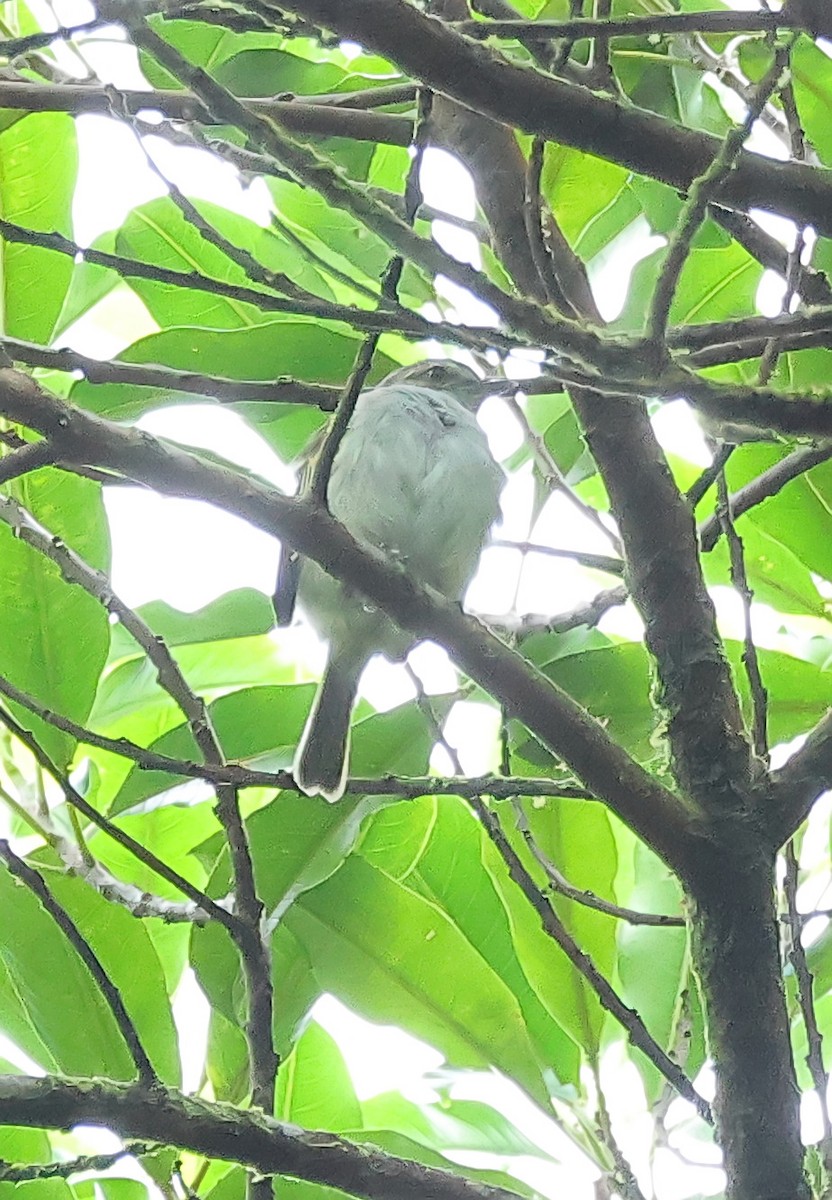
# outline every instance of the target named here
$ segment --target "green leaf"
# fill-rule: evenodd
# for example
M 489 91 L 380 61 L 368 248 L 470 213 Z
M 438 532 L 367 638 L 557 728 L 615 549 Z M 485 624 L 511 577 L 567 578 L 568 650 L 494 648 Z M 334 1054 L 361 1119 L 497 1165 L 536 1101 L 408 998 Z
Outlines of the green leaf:
M 82 880 L 62 875 L 49 874 L 47 881 L 51 892 L 74 922 L 117 988 L 145 1049 L 162 1081 L 176 1087 L 179 1083 L 180 1071 L 178 1044 L 164 975 L 150 929 L 160 921 L 141 922 L 124 908 L 107 900 Z M 44 868 L 52 867 L 52 855 L 44 852 L 37 857 Z
M 756 295 L 763 269 L 743 248 L 733 242 L 726 246 L 694 248 L 687 257 L 671 306 L 670 319 L 673 324 L 694 324 L 756 314 Z M 641 333 L 645 317 L 666 253 L 666 249 L 660 249 L 640 261 L 634 269 L 624 309 L 610 329 L 617 333 Z
M 638 1014 L 656 1041 L 667 1051 L 672 1050 L 680 1011 L 682 992 L 688 981 L 687 958 L 687 932 L 685 928 L 661 928 L 620 922 L 618 970 L 622 986 L 622 999 Z M 626 899 L 627 906 L 640 911 L 676 915 L 682 912 L 680 887 L 666 866 L 641 843 L 632 839 L 635 886 Z M 657 1101 L 666 1082 L 651 1063 L 638 1054 L 635 1059 L 644 1077 L 650 1103 Z
M 832 678 L 830 671 L 786 654 L 762 649 L 758 654 L 763 681 L 769 692 L 768 726 L 771 743 L 788 742 L 800 734 L 808 732 L 828 709 Z M 727 649 L 742 699 L 745 714 L 750 714 L 751 704 L 745 672 L 741 664 L 742 647 L 739 643 L 728 642 Z
M 370 1020 L 393 1022 L 439 1048 L 455 1065 L 481 1068 L 492 1064 L 517 1081 L 538 1103 L 547 1104 L 548 1096 L 515 998 L 438 907 L 358 858 L 352 856 L 330 880 L 302 896 L 285 917 L 288 926 L 306 949 L 321 990 L 330 991 Z
M 50 709 L 82 723 L 88 715 L 109 642 L 109 618 L 103 606 L 78 585 L 68 583 L 53 562 L 16 535 L 6 522 L 0 522 L 0 623 L 4 632 L 0 642 L 0 671 Z M 10 485 L 10 492 L 54 538 L 66 543 L 92 566 L 105 569 L 109 560 L 109 541 L 99 486 L 78 477 L 52 469 L 29 474 Z M 62 770 L 72 757 L 74 741 L 27 712 L 17 710 L 24 725 L 34 731 L 41 745 Z
M 0 132 L 0 215 L 7 220 L 43 232 L 57 232 L 70 236 L 72 232 L 72 204 L 77 168 L 77 151 L 74 121 L 68 115 L 60 113 L 33 113 Z M 4 240 L 0 260 L 2 325 L 6 335 L 42 343 L 50 342 L 73 271 L 71 257 L 38 247 Z
M 238 1034 L 245 1021 L 245 1000 L 238 954 L 231 946 L 227 932 L 214 923 L 202 928 L 193 928 L 190 960 L 201 987 L 212 1007 L 226 1019 L 226 1024 L 218 1023 L 209 1044 L 209 1072 L 229 1090 L 229 1098 L 247 1091 L 248 1083 L 242 1081 L 242 1046 Z M 304 947 L 284 923 L 276 929 L 271 945 L 272 980 L 274 992 L 273 1027 L 275 1048 L 282 1059 L 286 1057 L 299 1036 L 304 1019 L 321 990 Z M 229 1025 L 238 1027 L 230 1033 Z
M 526 817 L 536 845 L 548 861 L 575 887 L 614 902 L 617 864 L 617 850 L 609 813 L 603 806 L 580 801 L 557 799 L 541 807 L 524 802 Z M 556 1001 L 542 978 L 537 976 L 536 983 L 546 997 L 550 1010 L 558 1014 L 569 1013 L 562 1021 L 582 1047 L 591 1053 L 597 1051 L 604 1015 L 593 989 L 574 968 L 570 966 L 566 988 L 560 980 Z M 557 915 L 582 952 L 587 954 L 595 967 L 609 978 L 616 958 L 615 945 L 616 932 L 614 919 L 580 903 L 556 894 L 551 898 Z M 530 861 L 527 866 L 544 889 L 547 880 L 538 865 Z M 512 839 L 520 850 L 520 840 L 515 834 Z M 592 855 L 586 853 L 587 845 L 592 847 Z
M 243 1102 L 249 1090 L 248 1063 L 248 1052 L 245 1034 L 240 1025 L 227 1019 L 217 1008 L 212 1008 L 209 1025 L 206 1064 L 206 1073 L 216 1099 L 235 1104 Z
M 738 520 L 738 530 L 742 535 L 749 524 L 788 548 L 806 568 L 828 580 L 832 580 L 832 541 L 829 537 L 829 524 L 832 513 L 832 461 L 826 461 L 792 481 L 776 495 L 767 499 Z M 785 457 L 789 449 L 773 444 L 747 445 L 728 462 L 728 477 L 731 490 L 736 490 Z
M 541 1003 L 525 975 L 523 963 L 516 950 L 508 912 L 492 875 L 501 869 L 499 858 L 466 804 L 453 796 L 426 798 L 406 806 L 398 805 L 375 815 L 361 844 L 361 854 L 372 864 L 403 881 L 427 899 L 440 906 L 473 949 L 477 951 L 512 992 L 523 1013 L 524 1020 L 541 1062 L 548 1064 L 562 1082 L 575 1076 L 578 1065 L 576 1047 Z M 399 872 L 393 870 L 399 856 L 403 859 Z
M 789 531 L 779 521 L 768 526 L 776 532 L 772 533 L 761 527 L 753 512 L 738 521 L 737 530 L 742 542 L 747 578 L 755 601 L 768 604 L 781 613 L 800 613 L 823 618 L 827 611 L 827 606 L 809 570 L 781 539 L 789 537 Z M 719 584 L 732 587 L 729 548 L 724 536 L 703 559 L 704 576 L 709 585 Z
M 626 745 L 631 753 L 647 761 L 657 756 L 653 740 L 658 716 L 650 702 L 650 682 L 648 658 L 644 646 L 639 643 L 615 643 L 593 630 L 576 630 L 567 635 L 536 634 L 524 642 L 525 656 L 605 725 L 612 737 Z M 512 724 L 512 750 L 520 758 L 516 770 L 533 774 L 542 768 L 552 771 L 553 760 L 547 751 L 523 729 Z M 533 765 L 534 771 L 525 770 L 523 763 Z
M 792 48 L 790 56 L 790 68 L 800 123 L 811 145 L 817 152 L 822 163 L 829 165 L 832 161 L 832 133 L 830 129 L 829 116 L 832 109 L 832 63 L 826 53 L 809 37 L 801 37 Z
M 164 39 L 176 49 L 192 64 L 213 72 L 230 57 L 247 48 L 272 47 L 277 39 L 274 33 L 239 33 L 207 22 L 188 20 L 160 20 L 151 18 L 151 24 Z M 180 82 L 156 62 L 155 58 L 143 52 L 139 56 L 143 73 L 153 88 L 182 88 Z
M 162 197 L 133 210 L 115 236 L 116 253 L 175 271 L 198 274 L 243 288 L 265 290 L 261 283 L 252 282 L 244 270 L 220 249 L 205 239 L 169 197 Z M 273 315 L 244 300 L 215 295 L 199 288 L 179 287 L 130 275 L 127 281 L 162 328 L 190 325 L 206 328 L 246 328 L 273 319 Z M 203 219 L 235 247 L 247 251 L 267 270 L 290 275 L 299 285 L 327 297 L 331 294 L 319 271 L 308 263 L 296 248 L 269 228 L 265 228 L 239 214 L 200 199 L 196 205 Z
M 311 1021 L 294 1047 L 291 1054 L 281 1068 L 275 1106 L 275 1116 L 310 1129 L 338 1132 L 361 1125 L 361 1112 L 344 1059 L 334 1039 L 316 1021 Z
M 0 905 L 4 914 L 0 937 L 0 956 L 9 982 L 25 1011 L 38 1040 L 48 1053 L 51 1061 L 45 1065 L 68 1075 L 102 1075 L 116 1079 L 129 1079 L 135 1076 L 135 1068 L 109 1007 L 85 966 L 63 934 L 32 893 L 3 869 L 0 873 Z M 19 1022 L 10 1030 L 26 1052 L 38 1056 L 38 1042 L 26 1036 Z M 6 1033 L 5 1014 L 0 1015 Z
M 285 377 L 342 386 L 347 379 L 362 341 L 357 334 L 344 332 L 324 323 L 305 319 L 287 318 L 265 321 L 248 328 L 231 330 L 176 328 L 138 340 L 121 356 L 124 361 L 142 363 L 161 363 L 176 369 L 243 380 L 272 380 Z M 205 397 L 158 388 L 142 388 L 121 384 L 92 384 L 81 380 L 72 388 L 71 402 L 116 420 L 131 420 L 151 409 L 170 403 L 183 404 L 205 403 Z M 292 460 L 326 418 L 311 406 L 282 403 L 268 404 L 242 402 L 234 407 L 254 426 L 284 460 Z M 399 365 L 381 349 L 375 355 L 370 381 L 376 382 Z
M 601 251 L 639 215 L 639 206 L 627 184 L 629 173 L 625 168 L 595 158 L 570 148 L 549 143 L 546 148 L 542 185 L 543 193 L 555 212 L 563 232 L 581 258 L 588 261 Z
M 268 96 L 286 94 L 321 94 L 336 91 L 346 78 L 346 72 L 331 62 L 316 62 L 281 49 L 260 47 L 243 50 L 225 59 L 216 71 L 216 80 L 240 97 Z
M 137 612 L 158 637 L 162 638 L 168 647 L 247 638 L 269 633 L 274 626 L 274 613 L 271 602 L 263 593 L 253 588 L 241 588 L 221 595 L 199 610 L 185 613 L 163 601 L 153 601 L 140 607 Z M 112 661 L 132 657 L 140 653 L 136 643 L 120 624 L 113 631 L 110 657 Z
M 351 1140 L 365 1142 L 394 1156 L 451 1172 L 462 1177 L 478 1180 L 487 1185 L 497 1187 L 519 1196 L 536 1197 L 540 1194 L 527 1184 L 504 1171 L 490 1170 L 468 1166 L 462 1166 L 435 1152 L 417 1140 L 395 1131 L 376 1128 L 365 1132 L 359 1131 L 354 1133 Z
M 0 1162 L 18 1165 L 48 1163 L 55 1160 L 48 1136 L 43 1130 L 4 1125 L 0 1129 Z M 37 1180 L 15 1185 L 5 1184 L 9 1196 L 13 1190 L 18 1200 L 73 1200 L 73 1189 L 62 1178 Z M 6 1070 L 5 1063 L 2 1069 Z
M 57 318 L 54 332 L 56 338 L 117 288 L 127 290 L 128 286 L 115 271 L 85 260 L 75 264 L 61 310 Z M 111 254 L 115 253 L 116 231 L 107 231 L 94 240 L 91 248 Z
M 286 180 L 271 178 L 266 181 L 280 216 L 321 257 L 351 277 L 357 276 L 368 286 L 376 286 L 390 258 L 391 250 L 387 243 L 346 210 L 333 207 L 319 194 Z M 399 291 L 402 297 L 424 302 L 433 298 L 432 289 L 417 272 L 408 272 Z
M 448 1151 L 482 1152 L 503 1157 L 528 1156 L 557 1161 L 540 1146 L 529 1139 L 500 1112 L 479 1101 L 455 1100 L 443 1095 L 439 1102 L 415 1104 L 397 1092 L 387 1092 L 362 1101 L 363 1123 L 368 1130 L 388 1129 L 404 1135 L 429 1149 L 442 1153 Z

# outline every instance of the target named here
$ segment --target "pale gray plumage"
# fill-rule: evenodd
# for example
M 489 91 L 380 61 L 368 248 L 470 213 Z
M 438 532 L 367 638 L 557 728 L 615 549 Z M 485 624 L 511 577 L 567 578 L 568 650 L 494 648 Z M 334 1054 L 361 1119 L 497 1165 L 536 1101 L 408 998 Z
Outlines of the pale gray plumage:
M 433 587 L 450 599 L 461 599 L 477 565 L 489 529 L 497 517 L 504 475 L 489 453 L 487 441 L 475 418 L 478 403 L 491 389 L 469 369 L 453 362 L 423 363 L 394 372 L 382 384 L 362 393 L 336 456 L 328 488 L 329 508 L 358 541 L 380 550 L 403 565 L 418 580 Z M 294 768 L 295 782 L 305 793 L 336 801 L 343 793 L 347 771 L 350 715 L 362 670 L 376 651 L 395 661 L 403 659 L 415 641 L 380 610 L 309 560 L 302 565 L 298 595 L 303 609 L 330 648 L 327 665 L 297 751 Z

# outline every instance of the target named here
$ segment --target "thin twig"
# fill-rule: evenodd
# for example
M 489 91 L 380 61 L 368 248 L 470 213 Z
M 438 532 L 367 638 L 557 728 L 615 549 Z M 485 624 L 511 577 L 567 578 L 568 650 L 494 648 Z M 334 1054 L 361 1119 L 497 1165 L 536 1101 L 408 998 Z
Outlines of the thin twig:
M 832 1169 L 832 1123 L 830 1119 L 828 1099 L 829 1077 L 823 1058 L 823 1038 L 818 1021 L 814 1001 L 814 980 L 802 941 L 801 932 L 804 919 L 799 912 L 797 902 L 799 870 L 794 839 L 790 839 L 784 852 L 786 868 L 784 880 L 784 891 L 786 902 L 786 922 L 789 932 L 789 960 L 794 971 L 797 984 L 798 999 L 807 1037 L 806 1061 L 820 1107 L 822 1124 L 821 1151 L 827 1173 Z
M 139 1158 L 154 1153 L 164 1148 L 161 1143 L 128 1142 L 121 1148 L 113 1152 L 91 1155 L 83 1155 L 64 1161 L 24 1164 L 0 1163 L 0 1183 L 18 1184 L 30 1181 L 41 1181 L 49 1179 L 67 1179 L 75 1174 L 106 1171 L 125 1157 Z
M 111 738 L 93 731 L 51 710 L 0 675 L 0 693 L 29 710 L 47 723 L 85 744 L 131 760 L 142 770 L 159 771 L 186 778 L 203 780 L 212 784 L 228 784 L 241 788 L 249 787 L 294 790 L 294 777 L 287 771 L 263 771 L 233 763 L 217 766 L 177 759 L 145 748 L 124 737 Z M 443 777 L 439 776 L 399 777 L 389 775 L 379 778 L 351 778 L 346 791 L 353 794 L 398 795 L 407 800 L 427 795 L 468 795 L 486 792 L 498 801 L 515 795 L 590 800 L 596 799 L 591 792 L 570 782 L 553 779 L 516 776 L 508 780 L 488 775 L 472 777 Z
M 148 868 L 175 888 L 211 917 L 230 931 L 235 927 L 236 918 L 171 868 L 139 842 L 102 815 L 82 797 L 44 751 L 32 733 L 19 724 L 9 712 L 0 705 L 0 721 L 30 752 L 42 770 L 56 781 L 68 805 L 80 812 L 88 821 L 107 834 Z
M 601 1080 L 597 1054 L 592 1057 L 592 1068 L 595 1085 L 597 1123 L 602 1142 L 610 1154 L 613 1164 L 613 1183 L 622 1200 L 646 1200 L 633 1171 L 614 1134 Z
M 37 898 L 45 911 L 65 936 L 87 968 L 110 1009 L 135 1065 L 140 1083 L 150 1089 L 157 1081 L 157 1076 L 131 1018 L 126 1009 L 119 990 L 112 981 L 91 946 L 68 913 L 52 895 L 38 872 L 15 854 L 6 840 L 0 840 L 0 855 L 10 872 L 24 884 Z
M 786 12 L 769 13 L 756 10 L 752 12 L 720 11 L 706 11 L 661 13 L 616 19 L 605 18 L 595 19 L 581 17 L 569 20 L 505 20 L 483 21 L 468 20 L 452 23 L 457 32 L 479 40 L 491 37 L 520 39 L 532 35 L 539 39 L 568 39 L 573 42 L 583 38 L 607 38 L 662 35 L 673 36 L 695 32 L 721 34 L 744 32 L 763 32 L 799 28 L 801 23 Z
M 577 315 L 558 279 L 552 258 L 544 240 L 542 218 L 541 178 L 544 160 L 545 140 L 537 135 L 532 142 L 525 179 L 525 191 L 523 207 L 523 216 L 526 234 L 534 264 L 548 303 L 564 314 L 571 316 Z
M 354 365 L 338 405 L 334 419 L 328 431 L 313 472 L 310 490 L 312 497 L 322 504 L 326 504 L 328 485 L 337 452 L 345 434 L 371 367 L 380 336 L 378 330 L 368 333 L 358 352 Z M 412 145 L 413 155 L 405 186 L 405 222 L 412 226 L 422 201 L 419 173 L 427 140 L 432 101 L 432 95 L 428 89 L 420 89 L 418 96 L 418 113 Z M 383 276 L 380 296 L 381 302 L 398 303 L 398 288 L 404 268 L 404 257 L 395 254 L 388 264 Z
M 581 889 L 570 883 L 539 847 L 534 837 L 522 805 L 516 798 L 512 803 L 518 829 L 532 855 L 544 871 L 553 891 L 586 907 L 624 921 L 635 926 L 670 927 L 686 927 L 685 917 L 671 915 L 646 913 L 620 906 L 604 899 L 585 889 Z
M 654 1040 L 637 1013 L 627 1007 L 612 987 L 574 940 L 524 866 L 505 835 L 495 814 L 491 812 L 480 797 L 471 797 L 470 804 L 504 861 L 511 877 L 535 910 L 546 932 L 564 952 L 571 963 L 587 982 L 600 1003 L 625 1029 L 633 1045 L 641 1050 L 662 1075 L 696 1110 L 705 1121 L 712 1123 L 710 1106 L 695 1090 L 692 1083 Z
M 581 515 L 604 535 L 618 555 L 622 554 L 621 543 L 616 534 L 607 527 L 596 509 L 582 501 L 568 484 L 544 439 L 533 430 L 525 413 L 515 396 L 509 395 L 505 397 L 506 404 L 521 426 L 525 439 L 530 446 L 546 482 L 552 488 L 560 490 Z
M 709 203 L 714 200 L 721 185 L 731 170 L 765 104 L 781 85 L 784 72 L 787 66 L 791 41 L 776 49 L 774 63 L 755 90 L 755 95 L 742 124 L 730 131 L 710 165 L 690 186 L 675 229 L 669 241 L 663 266 L 653 294 L 646 322 L 646 336 L 657 350 L 662 346 L 677 285 L 694 237 L 706 214 Z
M 731 582 L 741 601 L 743 610 L 744 644 L 742 659 L 749 685 L 752 704 L 752 745 L 757 756 L 767 762 L 768 756 L 767 715 L 768 711 L 768 694 L 763 682 L 752 626 L 752 613 L 753 593 L 748 582 L 742 541 L 735 528 L 726 478 L 723 470 L 717 479 L 718 503 L 717 515 L 728 546 Z

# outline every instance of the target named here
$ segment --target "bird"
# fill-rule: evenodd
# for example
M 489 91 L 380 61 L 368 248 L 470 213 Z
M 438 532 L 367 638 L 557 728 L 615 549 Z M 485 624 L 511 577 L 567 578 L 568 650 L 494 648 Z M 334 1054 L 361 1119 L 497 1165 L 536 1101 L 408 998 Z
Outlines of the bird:
M 489 451 L 487 439 L 475 416 L 481 400 L 506 388 L 502 381 L 480 379 L 471 368 L 451 360 L 422 362 L 395 370 L 378 385 L 361 392 L 335 457 L 327 489 L 327 506 L 358 543 L 381 552 L 450 600 L 461 600 L 474 573 L 490 529 L 497 518 L 505 475 Z M 297 789 L 335 803 L 344 793 L 348 771 L 351 714 L 363 669 L 378 651 L 392 661 L 403 661 L 416 639 L 359 592 L 326 573 L 318 564 L 284 551 L 275 602 L 279 625 L 288 623 L 294 600 L 292 589 L 311 624 L 328 644 L 327 662 L 294 758 L 293 775 Z

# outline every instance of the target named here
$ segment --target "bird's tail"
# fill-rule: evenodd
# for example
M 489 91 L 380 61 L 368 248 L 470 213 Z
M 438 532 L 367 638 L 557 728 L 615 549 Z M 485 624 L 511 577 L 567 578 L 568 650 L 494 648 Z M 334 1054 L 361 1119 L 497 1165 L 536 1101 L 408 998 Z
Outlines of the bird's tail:
M 307 795 L 320 795 L 331 803 L 338 801 L 343 794 L 347 777 L 351 712 L 364 662 L 351 663 L 342 655 L 334 655 L 327 665 L 296 752 L 294 763 L 294 777 L 297 787 Z

